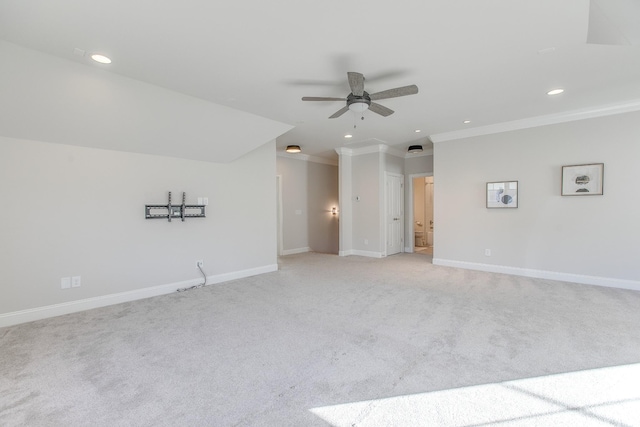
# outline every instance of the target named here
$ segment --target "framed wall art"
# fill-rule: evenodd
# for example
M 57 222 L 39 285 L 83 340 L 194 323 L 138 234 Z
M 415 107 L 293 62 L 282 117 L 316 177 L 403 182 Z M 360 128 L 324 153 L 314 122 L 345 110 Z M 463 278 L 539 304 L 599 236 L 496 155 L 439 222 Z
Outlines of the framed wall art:
M 486 187 L 486 208 L 518 208 L 518 181 L 502 181 L 500 182 L 487 182 Z
M 603 195 L 603 177 L 604 163 L 594 163 L 596 164 L 572 165 L 562 167 L 562 187 L 561 192 L 562 196 L 574 196 L 599 195 Z

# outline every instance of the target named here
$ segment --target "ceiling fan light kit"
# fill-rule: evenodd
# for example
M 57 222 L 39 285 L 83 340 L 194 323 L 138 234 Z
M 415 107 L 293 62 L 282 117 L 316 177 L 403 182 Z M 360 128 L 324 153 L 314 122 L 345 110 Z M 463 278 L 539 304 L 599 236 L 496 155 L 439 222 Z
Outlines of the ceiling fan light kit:
M 415 154 L 415 153 L 419 153 L 423 151 L 423 146 L 421 145 L 410 145 L 408 149 L 408 153 Z
M 351 92 L 346 98 L 324 97 L 303 97 L 302 101 L 346 101 L 346 105 L 328 118 L 335 118 L 339 117 L 349 110 L 360 114 L 364 113 L 367 109 L 384 117 L 391 115 L 394 111 L 377 103 L 372 101 L 410 95 L 419 93 L 417 85 L 412 85 L 390 89 L 372 94 L 367 93 L 364 89 L 364 78 L 363 74 L 355 72 L 348 72 L 347 75 Z

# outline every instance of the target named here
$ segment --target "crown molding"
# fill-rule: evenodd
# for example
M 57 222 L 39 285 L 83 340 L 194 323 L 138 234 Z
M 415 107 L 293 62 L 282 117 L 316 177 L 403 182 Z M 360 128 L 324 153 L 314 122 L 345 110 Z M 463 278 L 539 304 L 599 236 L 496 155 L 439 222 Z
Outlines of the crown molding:
M 436 143 L 472 137 L 493 134 L 542 126 L 587 119 L 619 114 L 636 111 L 640 110 L 640 100 L 634 100 L 622 103 L 610 104 L 600 106 L 568 111 L 556 114 L 540 116 L 500 123 L 490 125 L 467 129 L 430 135 L 431 142 Z
M 433 155 L 433 149 L 424 150 L 423 152 L 418 154 L 406 153 L 403 151 L 385 144 L 378 144 L 365 147 L 357 148 L 338 147 L 335 150 L 338 155 L 353 156 L 375 153 L 383 153 L 406 159 L 423 156 Z
M 334 150 L 339 154 L 337 155 L 354 156 L 376 153 L 388 153 L 394 155 L 398 155 L 398 150 L 392 148 L 385 144 L 376 144 L 359 148 L 355 148 L 339 147 Z M 403 157 L 403 155 L 400 156 Z
M 292 159 L 329 165 L 333 166 L 337 166 L 338 164 L 337 160 L 328 159 L 316 156 L 306 155 L 308 154 L 296 153 L 278 152 L 275 154 L 279 157 L 288 158 Z
M 423 151 L 419 153 L 407 153 L 402 156 L 406 159 L 419 157 L 428 156 L 432 156 L 433 154 L 433 149 L 432 149 L 423 150 Z
M 380 152 L 381 152 L 392 155 L 397 157 L 404 158 L 406 153 L 402 151 L 392 147 L 385 145 L 380 145 Z

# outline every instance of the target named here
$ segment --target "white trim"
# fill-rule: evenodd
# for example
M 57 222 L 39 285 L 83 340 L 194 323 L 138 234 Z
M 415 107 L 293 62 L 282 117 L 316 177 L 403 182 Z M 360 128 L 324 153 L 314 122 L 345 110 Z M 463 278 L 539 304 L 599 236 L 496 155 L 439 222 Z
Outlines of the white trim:
M 414 253 L 414 248 L 412 247 L 406 247 L 405 245 L 404 250 L 404 252 L 407 253 Z
M 353 148 L 341 147 L 334 149 L 339 155 L 354 156 L 376 153 L 387 153 L 401 157 L 405 157 L 397 150 L 392 148 L 385 144 L 376 144 L 358 148 Z
M 277 195 L 277 255 L 281 257 L 283 250 L 284 235 L 283 230 L 283 213 L 282 190 L 282 175 L 276 175 Z
M 385 145 L 383 144 L 379 146 L 379 150 L 381 153 L 385 153 L 396 157 L 405 158 L 405 152 L 402 151 L 396 148 Z
M 384 253 L 378 252 L 368 251 L 356 250 L 352 250 L 351 256 L 352 255 L 375 258 L 384 258 L 386 255 Z
M 62 303 L 2 314 L 0 314 L 0 327 L 4 327 L 82 311 L 168 294 L 175 292 L 179 289 L 199 285 L 203 279 L 199 278 L 124 292 Z M 276 271 L 279 269 L 277 263 L 260 267 L 216 275 L 207 277 L 207 285 L 215 284 L 228 281 Z
M 416 157 L 433 155 L 433 149 L 428 149 L 418 154 L 407 153 L 395 147 L 390 146 L 386 144 L 379 143 L 379 144 L 365 146 L 360 148 L 338 147 L 335 150 L 338 155 L 353 156 L 375 153 L 384 153 L 405 159 L 408 158 Z
M 432 156 L 433 154 L 433 149 L 426 149 L 419 153 L 409 153 L 407 152 L 404 156 L 405 159 L 418 157 L 427 156 Z
M 282 253 L 283 256 L 296 254 L 310 252 L 310 248 L 309 247 L 306 247 L 302 248 L 298 248 L 286 250 L 283 250 Z
M 299 153 L 276 152 L 277 157 L 289 158 L 291 159 L 305 161 L 329 165 L 334 166 L 338 166 L 338 162 L 337 159 L 330 159 Z
M 306 154 L 300 153 L 293 153 L 283 152 L 277 151 L 276 154 L 277 157 L 289 158 L 291 159 L 304 161 L 308 161 L 310 157 L 311 156 Z
M 432 264 L 436 265 L 498 273 L 535 278 L 569 282 L 592 285 L 640 291 L 640 281 L 610 278 L 549 271 L 515 267 L 485 264 L 434 258 Z
M 536 127 L 567 122 L 600 117 L 636 111 L 640 110 L 640 100 L 634 100 L 624 103 L 610 104 L 594 107 L 569 111 L 561 113 L 528 118 L 473 128 L 430 135 L 430 138 L 433 143 L 437 143 L 465 138 L 492 134 Z
M 350 250 L 348 251 L 340 251 L 338 255 L 341 256 L 353 256 L 351 255 L 359 256 L 375 258 L 383 258 L 387 256 L 383 253 L 370 251 L 354 250 Z

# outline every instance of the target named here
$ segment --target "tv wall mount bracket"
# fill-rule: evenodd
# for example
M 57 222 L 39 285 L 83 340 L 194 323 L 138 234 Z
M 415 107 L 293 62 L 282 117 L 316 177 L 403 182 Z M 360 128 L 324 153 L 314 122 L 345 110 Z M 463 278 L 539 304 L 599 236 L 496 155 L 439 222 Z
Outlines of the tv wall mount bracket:
M 168 203 L 165 205 L 145 205 L 145 219 L 166 219 L 170 222 L 174 219 L 180 219 L 184 222 L 186 218 L 202 218 L 206 217 L 205 212 L 206 205 L 188 205 L 185 203 L 186 197 L 186 193 L 182 192 L 182 204 L 178 205 L 173 205 L 171 201 L 171 192 L 168 192 Z

